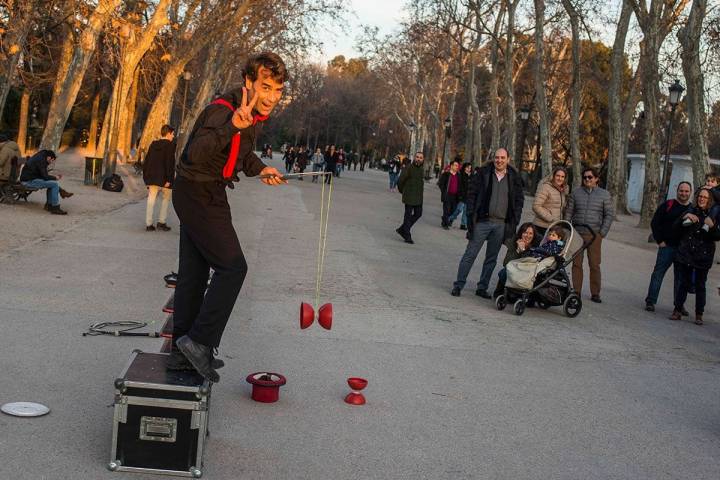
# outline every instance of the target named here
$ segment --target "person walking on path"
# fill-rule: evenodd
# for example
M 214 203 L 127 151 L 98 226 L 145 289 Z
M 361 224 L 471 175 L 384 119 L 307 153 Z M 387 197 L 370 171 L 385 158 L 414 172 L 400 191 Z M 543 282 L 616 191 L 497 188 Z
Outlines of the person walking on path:
M 533 220 L 536 230 L 540 235 L 544 235 L 548 227 L 553 223 L 557 221 L 562 220 L 569 188 L 566 183 L 567 173 L 564 167 L 560 166 L 554 167 L 551 175 L 542 180 L 537 189 L 534 199 L 532 208 L 535 215 Z
M 143 179 L 148 191 L 145 222 L 147 231 L 153 231 L 157 230 L 168 231 L 172 229 L 167 225 L 167 215 L 172 193 L 172 184 L 174 180 L 176 144 L 174 140 L 174 128 L 169 125 L 163 125 L 161 129 L 161 139 L 153 141 L 150 145 L 143 166 Z M 162 191 L 162 200 L 157 225 L 153 226 L 154 209 L 157 196 Z
M 63 178 L 61 174 L 51 175 L 48 172 L 57 157 L 54 151 L 50 150 L 40 150 L 28 160 L 22 170 L 19 181 L 25 186 L 40 189 L 47 189 L 46 194 L 46 198 L 45 209 L 52 214 L 61 215 L 65 215 L 68 213 L 60 208 L 60 197 L 65 198 L 71 197 L 73 193 L 67 192 L 60 187 L 59 179 Z
M 710 211 L 713 205 L 713 194 L 710 189 L 703 187 L 696 192 L 694 205 L 675 221 L 674 228 L 680 229 L 680 241 L 677 249 L 675 261 L 675 268 L 679 270 L 679 283 L 674 300 L 674 310 L 669 319 L 680 321 L 690 287 L 695 286 L 695 322 L 698 326 L 703 324 L 703 317 L 706 300 L 706 283 L 709 270 L 713 265 L 715 250 L 715 242 L 720 240 L 720 230 L 717 223 L 710 215 Z
M 424 156 L 423 152 L 419 151 L 415 155 L 413 162 L 402 171 L 398 180 L 398 188 L 402 196 L 402 201 L 405 208 L 403 224 L 395 230 L 403 238 L 406 243 L 414 244 L 411 233 L 411 227 L 422 217 L 422 210 L 424 187 L 424 175 L 423 168 Z
M 313 156 L 312 157 L 312 170 L 314 173 L 323 171 L 324 165 L 325 160 L 320 148 L 317 147 Z M 312 175 L 312 182 L 315 183 L 318 181 L 318 175 Z
M 389 191 L 394 192 L 398 184 L 399 177 L 401 170 L 401 163 L 399 158 L 396 155 L 391 161 L 388 166 L 389 182 Z
M 585 168 L 582 173 L 583 184 L 569 195 L 566 209 L 565 216 L 578 231 L 585 242 L 590 242 L 592 236 L 580 225 L 588 225 L 596 234 L 596 239 L 587 247 L 587 252 L 590 274 L 590 281 L 591 301 L 598 303 L 602 302 L 600 295 L 601 285 L 601 256 L 602 240 L 607 236 L 615 215 L 613 202 L 608 191 L 598 186 L 599 177 L 596 168 Z M 583 259 L 584 253 L 580 253 L 573 261 L 572 274 L 573 287 L 578 294 L 582 293 L 583 279 Z
M 325 156 L 325 171 L 331 173 L 325 176 L 325 182 L 329 184 L 332 180 L 332 176 L 337 176 L 337 168 L 338 154 L 335 149 L 335 145 L 331 145 L 326 151 Z
M 678 184 L 676 198 L 665 201 L 658 206 L 651 221 L 652 235 L 658 246 L 656 261 L 651 277 L 645 302 L 647 311 L 654 312 L 664 277 L 670 266 L 674 264 L 682 230 L 674 227 L 676 220 L 685 214 L 690 206 L 692 188 L 690 183 L 683 181 Z M 673 289 L 674 293 L 673 300 L 677 297 L 677 290 L 680 282 L 679 275 L 679 269 L 673 265 L 674 278 Z M 687 315 L 685 311 L 680 312 Z
M 443 212 L 441 222 L 441 227 L 447 230 L 451 227 L 449 217 L 455 212 L 461 195 L 461 189 L 462 183 L 460 169 L 460 163 L 456 160 L 452 160 L 448 170 L 441 175 L 438 183 L 441 193 L 441 200 L 443 207 Z
M 458 196 L 458 203 L 454 212 L 449 216 L 448 221 L 450 227 L 455 219 L 460 215 L 460 230 L 467 230 L 467 216 L 466 203 L 468 184 L 470 177 L 472 174 L 472 164 L 469 162 L 465 162 L 460 169 L 460 190 Z
M 188 364 L 209 380 L 216 383 L 220 378 L 215 369 L 222 366 L 212 353 L 219 345 L 226 325 L 246 276 L 248 267 L 233 225 L 226 192 L 241 170 L 248 177 L 263 175 L 262 181 L 270 186 L 285 183 L 277 169 L 265 165 L 253 152 L 256 135 L 256 123 L 266 120 L 280 100 L 288 75 L 284 62 L 277 54 L 267 52 L 249 57 L 242 71 L 244 87 L 232 90 L 214 101 L 203 110 L 194 125 L 179 161 L 173 192 L 173 203 L 180 222 L 179 268 L 174 300 L 173 348 L 168 363 L 168 369 L 187 370 Z M 210 268 L 215 271 L 208 286 Z M 261 257 L 268 258 L 273 254 L 265 253 Z
M 483 298 L 491 298 L 487 291 L 502 243 L 513 236 L 522 214 L 524 196 L 520 176 L 514 168 L 508 165 L 508 154 L 506 149 L 500 147 L 495 153 L 494 162 L 482 166 L 471 178 L 468 185 L 467 202 L 468 228 L 467 236 L 468 244 L 459 264 L 457 276 L 451 292 L 452 296 L 459 296 L 466 283 L 466 280 L 483 245 L 487 241 L 486 253 L 481 275 L 475 294 Z

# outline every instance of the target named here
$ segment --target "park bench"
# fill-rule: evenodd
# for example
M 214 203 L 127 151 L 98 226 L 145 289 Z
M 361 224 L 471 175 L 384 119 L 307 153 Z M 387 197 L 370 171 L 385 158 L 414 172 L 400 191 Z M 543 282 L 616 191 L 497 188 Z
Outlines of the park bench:
M 12 204 L 17 203 L 20 199 L 28 201 L 28 196 L 39 189 L 25 186 L 19 181 L 21 171 L 24 164 L 20 164 L 17 157 L 16 157 L 11 160 L 11 168 L 9 178 L 7 181 L 0 180 L 0 203 L 7 203 Z

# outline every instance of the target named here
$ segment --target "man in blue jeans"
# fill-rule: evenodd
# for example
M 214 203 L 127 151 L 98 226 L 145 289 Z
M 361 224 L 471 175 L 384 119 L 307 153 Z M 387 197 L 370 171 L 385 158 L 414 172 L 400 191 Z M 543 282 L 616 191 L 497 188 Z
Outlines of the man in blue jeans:
M 651 222 L 652 235 L 658 245 L 656 261 L 651 277 L 647 295 L 645 302 L 647 311 L 654 312 L 664 277 L 667 271 L 673 264 L 679 243 L 681 230 L 673 228 L 674 222 L 685 213 L 689 206 L 692 190 L 691 183 L 683 181 L 678 185 L 675 199 L 668 200 L 657 207 Z M 678 288 L 679 282 L 678 273 L 673 266 L 674 274 L 674 291 Z
M 74 194 L 64 191 L 60 186 L 59 181 L 62 177 L 61 175 L 53 176 L 48 173 L 49 166 L 57 159 L 56 154 L 51 150 L 40 150 L 28 160 L 22 170 L 20 181 L 24 186 L 41 189 L 47 189 L 47 200 L 44 208 L 52 214 L 61 215 L 65 215 L 68 213 L 60 208 L 60 197 L 67 198 Z
M 503 242 L 513 236 L 517 225 L 521 217 L 524 199 L 521 179 L 516 170 L 508 165 L 508 153 L 503 147 L 495 152 L 494 162 L 481 167 L 469 180 L 466 202 L 468 226 L 467 237 L 469 241 L 458 268 L 457 277 L 450 295 L 458 296 L 465 285 L 467 277 L 483 245 L 487 241 L 486 253 L 480 278 L 475 294 L 483 298 L 493 298 L 487 291 L 491 277 L 496 265 L 498 253 Z

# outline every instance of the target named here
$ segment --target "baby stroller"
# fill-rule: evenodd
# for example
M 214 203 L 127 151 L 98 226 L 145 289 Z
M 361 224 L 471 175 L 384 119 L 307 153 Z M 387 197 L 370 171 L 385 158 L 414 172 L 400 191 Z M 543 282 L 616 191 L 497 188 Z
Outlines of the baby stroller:
M 519 258 L 508 263 L 506 267 L 507 277 L 504 292 L 496 298 L 496 308 L 503 311 L 508 304 L 513 303 L 513 310 L 516 315 L 523 315 L 527 303 L 533 303 L 542 309 L 547 309 L 552 306 L 562 306 L 565 315 L 574 319 L 582 310 L 582 301 L 580 295 L 574 290 L 565 268 L 595 240 L 596 235 L 592 228 L 586 225 L 577 226 L 590 232 L 591 237 L 590 241 L 585 241 L 573 251 L 573 240 L 576 236 L 576 232 L 570 222 L 562 220 L 553 223 L 548 228 L 542 242 L 546 240 L 547 234 L 552 228 L 559 225 L 569 232 L 561 253 L 553 257 L 539 259 L 532 257 Z

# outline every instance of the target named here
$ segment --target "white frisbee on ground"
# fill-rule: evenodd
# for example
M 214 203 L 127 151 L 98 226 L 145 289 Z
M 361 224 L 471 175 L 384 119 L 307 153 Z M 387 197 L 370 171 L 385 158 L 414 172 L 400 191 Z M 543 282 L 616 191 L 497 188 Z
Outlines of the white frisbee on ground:
M 38 403 L 28 402 L 14 402 L 5 404 L 0 407 L 0 411 L 9 415 L 21 417 L 36 417 L 45 415 L 50 412 L 50 409 L 44 405 Z

